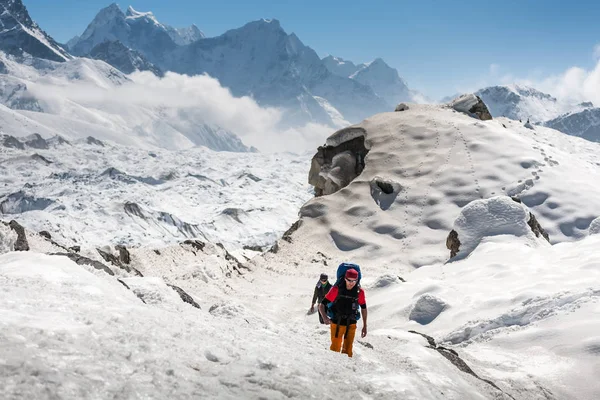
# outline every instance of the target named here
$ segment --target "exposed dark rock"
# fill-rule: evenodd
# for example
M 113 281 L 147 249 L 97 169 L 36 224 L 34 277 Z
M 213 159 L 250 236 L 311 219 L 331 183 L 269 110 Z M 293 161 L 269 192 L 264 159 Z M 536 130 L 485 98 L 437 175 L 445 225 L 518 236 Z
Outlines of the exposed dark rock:
M 362 128 L 345 128 L 333 134 L 328 140 L 332 143 L 337 143 L 347 137 L 349 139 L 340 143 L 336 146 L 328 145 L 319 147 L 311 162 L 311 167 L 309 173 L 309 184 L 313 185 L 315 189 L 315 196 L 320 196 L 334 193 L 346 186 L 362 173 L 365 165 L 364 160 L 368 152 L 365 146 L 365 139 L 366 131 Z
M 77 245 L 75 246 L 69 247 L 69 250 L 73 252 L 78 253 L 80 252 L 81 248 L 81 247 Z
M 242 173 L 238 178 L 238 179 L 246 177 L 254 181 L 255 182 L 260 182 L 262 179 L 250 173 Z
M 196 308 L 201 309 L 201 308 L 197 302 L 188 294 L 182 289 L 174 285 L 168 284 L 166 285 L 170 287 L 177 292 L 182 300 L 187 303 L 192 305 L 192 306 Z
M 548 233 L 547 233 L 539 223 L 535 216 L 534 217 L 533 213 L 529 212 L 529 218 L 528 222 L 527 222 L 532 231 L 538 238 L 541 236 L 545 238 L 548 242 L 550 242 Z M 518 197 L 512 195 L 511 199 L 516 202 L 521 204 L 522 200 Z
M 448 105 L 457 111 L 469 114 L 471 116 L 477 118 L 481 120 L 491 120 L 492 116 L 483 100 L 479 96 L 472 94 L 466 94 L 456 98 Z
M 101 270 L 114 277 L 114 272 L 110 268 L 104 264 L 98 261 L 73 253 L 53 253 L 50 255 L 56 255 L 63 256 L 67 257 L 75 262 L 79 265 L 89 265 L 93 267 L 98 270 Z
M 101 141 L 91 136 L 88 136 L 86 139 L 86 143 L 88 144 L 97 145 L 103 147 L 105 147 L 104 143 Z
M 267 251 L 274 254 L 277 254 L 279 250 L 279 246 L 278 243 L 276 243 Z
M 256 245 L 254 246 L 243 246 L 244 251 L 245 250 L 249 250 L 252 251 L 261 252 L 263 251 L 263 247 Z
M 161 255 L 160 251 L 155 249 L 156 250 L 152 250 L 156 253 L 154 254 Z
M 135 203 L 130 202 L 126 202 L 124 205 L 124 209 L 127 214 L 139 217 L 139 218 L 146 219 L 146 217 L 143 212 L 141 208 Z
M 117 279 L 118 283 L 119 282 L 128 289 L 131 290 L 129 286 L 123 281 L 121 279 Z
M 470 113 L 475 114 L 479 117 L 480 120 L 492 120 L 492 116 L 489 110 L 483 101 L 479 96 L 476 96 L 478 100 L 477 104 L 476 104 L 470 109 L 469 110 Z
M 101 256 L 105 261 L 109 262 L 118 267 L 124 270 L 129 273 L 133 273 L 138 276 L 143 276 L 143 274 L 138 270 L 125 264 L 118 258 L 114 255 L 97 248 L 98 249 L 96 249 Z
M 458 233 L 454 230 L 452 230 L 449 234 L 446 240 L 446 244 L 447 248 L 451 251 L 450 256 L 451 258 L 457 255 L 459 251 L 461 243 L 458 237 Z
M 47 141 L 41 137 L 42 136 L 37 133 L 33 133 L 35 134 L 30 135 L 25 142 L 25 145 L 32 148 L 41 149 L 48 149 L 49 147 Z
M 545 231 L 539 223 L 535 216 L 530 212 L 530 214 L 529 212 L 530 217 L 528 221 L 528 224 L 536 236 L 536 237 L 540 237 L 540 235 L 545 238 L 548 242 L 550 242 L 548 233 Z
M 436 345 L 435 339 L 430 336 L 421 333 L 416 331 L 411 330 L 407 332 L 419 335 L 423 337 L 427 340 L 428 344 L 428 348 L 435 350 L 442 355 L 461 371 L 470 375 L 488 384 L 509 397 L 514 399 L 514 397 L 500 389 L 495 383 L 489 380 L 480 377 L 463 361 L 455 350 Z
M 17 233 L 17 239 L 14 245 L 14 251 L 29 251 L 30 249 L 27 239 L 26 234 L 24 227 L 20 225 L 17 221 L 11 220 L 8 225 L 11 229 Z
M 395 109 L 395 112 L 399 112 L 408 110 L 409 108 L 409 106 L 408 105 L 404 103 L 401 103 L 397 105 Z
M 245 269 L 249 270 L 249 268 L 243 264 L 236 258 L 227 251 L 222 243 L 216 243 L 216 245 L 222 249 L 225 253 L 225 258 L 226 260 L 234 263 L 233 269 L 240 274 L 241 274 L 241 269 Z
M 357 342 L 365 347 L 370 349 L 374 349 L 373 345 L 367 342 L 362 341 L 358 340 Z
M 195 250 L 200 251 L 202 252 L 206 245 L 205 243 L 199 240 L 186 240 L 182 243 L 188 245 L 189 245 L 195 249 Z M 157 250 L 154 251 L 157 252 Z
M 225 208 L 221 213 L 221 214 L 229 216 L 233 218 L 236 222 L 241 223 L 243 223 L 242 222 L 239 217 L 239 216 L 245 212 L 241 209 L 237 208 Z
M 41 163 L 45 165 L 49 165 L 53 163 L 53 162 L 40 155 L 36 153 L 31 156 L 32 159 Z
M 131 290 L 131 289 L 123 280 L 119 279 L 116 280 L 119 282 L 125 287 L 129 290 Z M 139 297 L 136 293 L 136 297 L 140 299 L 144 304 L 147 304 L 145 300 L 140 296 Z M 134 293 L 135 295 L 135 292 Z
M 44 237 L 49 240 L 52 239 L 51 234 L 49 232 L 45 231 L 41 231 L 40 230 L 39 235 Z
M 297 231 L 302 224 L 302 220 L 298 220 L 283 234 L 282 239 L 290 243 L 292 242 L 292 238 L 291 235 L 296 231 Z
M 119 251 L 119 260 L 124 264 L 130 264 L 131 260 L 130 254 L 126 247 L 121 245 L 117 245 L 116 247 L 115 245 L 116 250 Z
M 2 145 L 5 147 L 9 148 L 13 148 L 21 150 L 25 150 L 25 145 L 16 138 L 16 137 L 8 135 L 3 135 L 2 141 Z
M 191 224 L 181 220 L 177 217 L 169 213 L 164 212 L 160 212 L 158 218 L 159 220 L 175 227 L 185 236 L 193 238 L 204 235 L 200 229 L 197 224 Z

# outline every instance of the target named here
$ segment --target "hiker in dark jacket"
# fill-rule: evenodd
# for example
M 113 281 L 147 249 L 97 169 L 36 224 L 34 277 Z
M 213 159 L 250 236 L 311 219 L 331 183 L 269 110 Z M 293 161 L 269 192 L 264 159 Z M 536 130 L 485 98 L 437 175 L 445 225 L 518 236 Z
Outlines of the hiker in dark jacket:
M 341 352 L 351 357 L 353 353 L 353 346 L 359 309 L 362 316 L 363 324 L 361 335 L 364 338 L 367 334 L 367 309 L 364 289 L 359 287 L 359 273 L 354 269 L 348 269 L 345 274 L 343 280 L 332 287 L 319 306 L 319 310 L 322 317 L 326 324 L 331 326 L 331 343 L 330 350 L 337 352 Z M 330 319 L 327 315 L 326 308 L 329 303 L 333 303 L 331 308 L 333 312 L 333 318 Z
M 316 284 L 309 313 L 314 313 L 314 308 L 316 301 L 320 304 L 327 294 L 332 287 L 331 283 L 329 283 L 327 274 L 321 273 L 319 282 Z M 324 321 L 320 313 L 318 313 L 320 323 L 324 325 Z

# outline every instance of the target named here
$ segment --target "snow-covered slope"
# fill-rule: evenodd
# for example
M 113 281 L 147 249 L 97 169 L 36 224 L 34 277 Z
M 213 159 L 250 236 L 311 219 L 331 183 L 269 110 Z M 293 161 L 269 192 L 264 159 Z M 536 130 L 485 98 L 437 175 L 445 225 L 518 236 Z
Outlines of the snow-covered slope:
M 72 58 L 65 50 L 41 29 L 30 17 L 26 9 L 21 0 L 0 0 L 0 50 L 10 54 L 21 56 L 25 53 L 38 58 L 51 60 L 61 62 Z
M 463 206 L 474 200 L 502 194 L 519 197 L 532 211 L 549 234 L 552 243 L 575 240 L 586 235 L 590 222 L 600 215 L 600 190 L 593 184 L 600 174 L 599 148 L 597 144 L 563 134 L 554 130 L 537 126 L 531 129 L 516 121 L 504 118 L 481 121 L 442 106 L 412 105 L 408 111 L 376 115 L 353 127 L 358 129 L 343 130 L 328 139 L 328 145 L 337 146 L 341 141 L 364 137 L 366 146 L 370 150 L 365 158 L 365 169 L 352 183 L 333 195 L 314 198 L 300 210 L 304 222 L 298 233 L 306 242 L 304 246 L 320 249 L 339 258 L 350 259 L 379 270 L 409 271 L 413 268 L 446 260 L 449 254 L 445 242 L 457 214 Z M 335 162 L 329 171 L 320 172 L 326 179 L 339 180 Z M 388 194 L 381 191 L 387 186 L 395 188 Z
M 5 349 L 0 376 L 0 397 L 104 398 L 112 396 L 250 398 L 332 398 L 357 396 L 376 399 L 594 399 L 600 394 L 597 376 L 598 322 L 599 235 L 587 236 L 590 219 L 600 215 L 596 183 L 599 172 L 598 145 L 545 128 L 528 128 L 508 118 L 480 121 L 445 107 L 411 105 L 407 111 L 375 115 L 351 130 L 342 131 L 328 138 L 331 147 L 364 137 L 368 150 L 362 174 L 338 193 L 313 199 L 300 209 L 301 221 L 274 250 L 239 266 L 233 274 L 229 268 L 235 261 L 211 244 L 131 249 L 131 264 L 143 277 L 112 266 L 115 275 L 59 257 L 34 252 L 56 252 L 41 236 L 28 233 L 32 252 L 9 252 L 18 239 L 14 230 L 0 223 L 0 253 L 0 280 L 0 340 Z M 38 156 L 41 181 L 27 193 L 51 193 L 47 168 L 71 169 L 72 174 L 50 177 L 70 182 L 60 195 L 71 200 L 95 183 L 113 201 L 140 192 L 173 209 L 179 206 L 181 197 L 165 200 L 182 186 L 192 190 L 183 177 L 162 194 L 156 171 L 165 172 L 170 162 L 214 180 L 223 172 L 229 185 L 218 189 L 220 198 L 230 195 L 243 205 L 272 204 L 286 194 L 307 194 L 304 184 L 281 183 L 288 160 L 279 155 L 270 161 L 243 154 L 244 171 L 255 175 L 236 179 L 232 161 L 207 151 L 182 153 L 156 152 L 156 161 L 145 161 L 143 153 L 76 143 L 71 151 L 56 143 L 39 155 L 59 154 L 61 158 L 48 165 Z M 329 329 L 318 324 L 316 315 L 306 315 L 315 282 L 321 272 L 333 274 L 341 261 L 360 262 L 369 312 L 367 337 L 356 339 L 353 359 L 329 351 Z M 19 171 L 9 186 L 38 175 L 22 154 L 34 149 L 10 149 L 11 171 Z M 446 236 L 454 226 L 470 255 L 447 264 Z M 116 210 L 105 204 L 100 215 L 77 207 L 83 199 L 67 205 L 90 225 Z M 527 230 L 530 209 L 557 244 L 552 245 Z M 76 153 L 84 151 L 94 170 L 87 178 L 74 168 Z M 134 165 L 145 173 L 119 173 L 114 169 L 95 175 L 105 164 Z M 242 232 L 235 218 L 244 221 L 245 215 L 228 209 L 226 232 Z M 74 234 L 74 225 L 55 225 L 52 234 L 66 241 Z M 182 302 L 168 284 L 183 288 L 201 308 Z M 94 245 L 100 240 L 79 234 L 82 247 Z M 202 204 L 204 195 L 185 192 L 184 197 Z M 518 204 L 500 194 L 518 195 L 524 204 Z M 307 164 L 291 173 L 306 178 Z M 263 182 L 265 191 L 262 197 L 251 186 Z M 107 227 L 97 227 L 96 236 L 103 237 Z M 31 200 L 18 204 L 32 206 L 44 202 Z
M 545 126 L 552 128 L 571 135 L 581 137 L 588 140 L 596 142 L 600 142 L 600 108 L 587 108 L 582 111 L 567 113 L 549 121 L 544 122 Z
M 529 119 L 532 123 L 536 123 L 546 121 L 568 112 L 581 110 L 590 106 L 585 103 L 577 104 L 561 100 L 530 87 L 519 85 L 507 85 L 503 86 L 494 86 L 485 88 L 478 90 L 475 94 L 482 98 L 488 107 L 493 116 L 498 117 L 502 116 L 512 119 L 525 121 Z
M 239 249 L 245 246 L 269 247 L 295 221 L 298 209 L 311 195 L 305 180 L 308 156 L 280 155 L 261 155 L 257 153 L 218 153 L 200 148 L 187 151 L 144 150 L 89 138 L 65 142 L 56 138 L 47 140 L 38 137 L 32 147 L 23 143 L 33 140 L 33 136 L 8 140 L 0 134 L 0 186 L 0 216 L 17 220 L 30 230 L 54 232 L 66 242 L 102 246 L 106 244 L 161 245 L 197 237 Z M 15 147 L 15 139 L 24 145 Z

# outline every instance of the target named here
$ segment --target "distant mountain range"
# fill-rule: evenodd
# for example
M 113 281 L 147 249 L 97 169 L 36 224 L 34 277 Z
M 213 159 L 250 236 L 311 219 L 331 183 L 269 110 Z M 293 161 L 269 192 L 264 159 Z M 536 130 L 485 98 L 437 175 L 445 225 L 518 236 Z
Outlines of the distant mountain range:
M 90 56 L 95 47 L 105 42 L 119 41 L 128 48 L 141 54 L 157 69 L 191 75 L 207 73 L 216 78 L 236 96 L 252 96 L 259 104 L 286 108 L 285 123 L 292 126 L 309 122 L 317 122 L 337 127 L 340 113 L 346 121 L 356 122 L 375 113 L 392 110 L 399 101 L 415 101 L 421 97 L 409 89 L 396 70 L 390 67 L 381 59 L 356 67 L 348 74 L 341 73 L 331 66 L 330 58 L 320 59 L 314 50 L 307 46 L 294 34 L 287 34 L 277 20 L 257 20 L 213 38 L 206 38 L 197 27 L 175 29 L 159 22 L 151 12 L 139 12 L 130 7 L 124 12 L 114 3 L 99 12 L 81 36 L 71 39 L 67 44 L 69 51 L 76 56 Z M 121 65 L 106 57 L 105 61 L 116 67 Z M 142 64 L 138 70 L 149 69 L 147 64 Z
M 21 0 L 0 0 L 0 50 L 32 66 L 46 68 L 45 61 L 66 62 L 77 56 L 101 60 L 127 74 L 137 71 L 149 71 L 160 77 L 169 71 L 190 75 L 207 74 L 215 78 L 235 96 L 251 96 L 259 105 L 278 107 L 283 111 L 281 128 L 300 126 L 312 122 L 337 128 L 356 122 L 379 112 L 391 111 L 398 102 L 428 102 L 424 96 L 408 87 L 397 71 L 380 58 L 368 63 L 359 64 L 330 55 L 322 59 L 293 33 L 288 34 L 277 20 L 262 19 L 228 31 L 217 37 L 207 38 L 197 26 L 174 28 L 161 22 L 150 12 L 139 12 L 130 7 L 125 12 L 114 3 L 100 11 L 82 34 L 61 45 L 41 29 L 30 17 Z M 599 110 L 590 103 L 573 104 L 526 86 L 508 85 L 483 88 L 476 92 L 488 106 L 492 115 L 531 121 L 591 140 L 600 140 Z M 43 109 L 36 99 L 24 95 L 27 84 L 13 80 L 0 91 L 3 104 L 11 108 L 39 111 Z M 0 74 L 10 74 L 10 68 L 0 59 Z M 217 126 L 207 131 L 220 131 Z
M 573 136 L 577 136 L 592 141 L 600 141 L 600 108 L 595 108 L 592 102 L 571 102 L 558 99 L 548 94 L 531 87 L 512 84 L 514 85 L 494 86 L 483 88 L 475 92 L 486 104 L 494 117 L 505 117 L 524 122 L 529 121 L 534 124 L 543 125 Z M 457 95 L 444 98 L 440 102 L 448 102 Z

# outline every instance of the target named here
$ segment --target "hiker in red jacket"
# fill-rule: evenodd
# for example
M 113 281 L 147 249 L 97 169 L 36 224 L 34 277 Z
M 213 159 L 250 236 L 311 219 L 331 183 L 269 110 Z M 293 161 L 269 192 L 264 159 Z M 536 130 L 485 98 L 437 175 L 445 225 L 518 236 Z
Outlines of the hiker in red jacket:
M 332 287 L 319 306 L 319 310 L 325 323 L 331 327 L 331 343 L 330 350 L 337 352 L 341 352 L 351 357 L 356 328 L 357 321 L 360 317 L 358 313 L 360 307 L 360 315 L 362 315 L 363 325 L 361 336 L 364 338 L 367 334 L 367 311 L 365 293 L 358 283 L 359 277 L 359 273 L 354 269 L 348 269 L 345 273 L 343 280 Z M 333 316 L 331 319 L 327 314 L 326 308 L 330 302 L 332 304 L 330 308 Z

